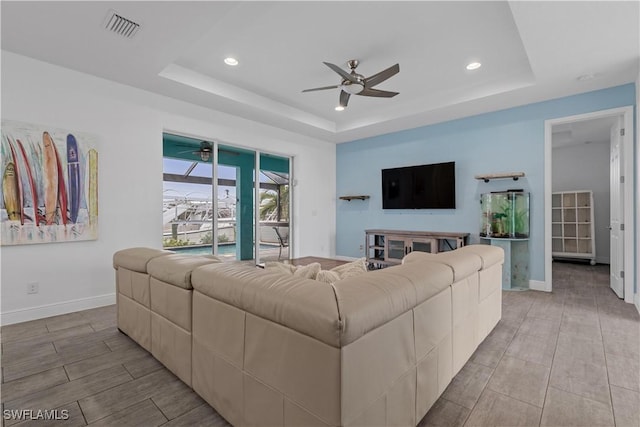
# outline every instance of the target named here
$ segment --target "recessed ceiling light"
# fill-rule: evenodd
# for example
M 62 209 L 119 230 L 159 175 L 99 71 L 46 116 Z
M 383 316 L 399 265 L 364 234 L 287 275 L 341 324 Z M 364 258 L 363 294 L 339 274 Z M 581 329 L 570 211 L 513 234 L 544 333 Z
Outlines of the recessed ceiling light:
M 470 62 L 466 67 L 467 70 L 475 70 L 481 67 L 482 64 L 478 62 Z
M 234 66 L 238 65 L 238 60 L 232 57 L 228 57 L 224 59 L 225 64 L 232 66 Z
M 580 76 L 576 78 L 576 80 L 581 81 L 585 81 L 593 79 L 598 77 L 601 75 L 598 73 L 587 73 L 589 74 L 580 75 Z
M 343 106 L 339 105 L 335 107 L 335 111 L 343 111 L 345 108 Z

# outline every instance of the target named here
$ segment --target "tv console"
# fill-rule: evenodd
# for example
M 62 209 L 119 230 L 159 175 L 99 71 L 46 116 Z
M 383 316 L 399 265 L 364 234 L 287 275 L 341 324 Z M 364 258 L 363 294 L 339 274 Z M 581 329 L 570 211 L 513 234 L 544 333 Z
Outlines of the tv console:
M 366 260 L 371 268 L 382 268 L 394 265 L 400 264 L 405 256 L 414 251 L 437 253 L 442 250 L 446 250 L 444 246 L 449 244 L 449 249 L 456 249 L 464 246 L 470 233 L 450 232 L 412 231 L 381 229 L 370 229 L 365 231 L 365 242 Z M 450 241 L 455 241 L 455 247 L 451 245 Z

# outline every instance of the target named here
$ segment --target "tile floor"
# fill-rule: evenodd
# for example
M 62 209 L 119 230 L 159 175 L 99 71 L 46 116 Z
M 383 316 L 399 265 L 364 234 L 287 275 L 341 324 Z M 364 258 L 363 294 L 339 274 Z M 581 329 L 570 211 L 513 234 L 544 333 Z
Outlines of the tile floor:
M 554 292 L 550 294 L 537 292 L 503 292 L 503 317 L 499 324 L 481 345 L 421 422 L 423 426 L 640 426 L 640 317 L 634 307 L 617 299 L 608 287 L 608 267 L 554 262 Z M 99 425 L 104 426 L 226 426 L 225 420 L 145 351 L 115 329 L 115 306 L 111 306 L 2 327 L 2 383 L 0 389 L 3 410 L 32 408 L 67 409 L 70 419 L 58 424 L 65 426 Z M 3 420 L 3 425 L 31 425 L 13 420 Z M 31 424 L 39 426 L 51 424 L 37 420 Z
M 419 426 L 640 426 L 640 317 L 634 306 L 618 299 L 609 287 L 609 270 L 607 265 L 590 266 L 584 264 L 553 262 L 553 292 L 503 292 L 503 309 L 502 320 L 477 350 L 422 421 Z

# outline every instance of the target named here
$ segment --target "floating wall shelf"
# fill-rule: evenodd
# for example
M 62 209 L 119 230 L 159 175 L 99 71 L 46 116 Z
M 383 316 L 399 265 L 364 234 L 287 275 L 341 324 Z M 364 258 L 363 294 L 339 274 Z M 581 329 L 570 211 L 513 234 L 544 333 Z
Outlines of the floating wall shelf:
M 366 195 L 351 195 L 349 196 L 340 196 L 339 199 L 344 200 L 350 201 L 355 199 L 356 200 L 365 200 L 370 198 L 370 196 Z
M 503 179 L 512 178 L 515 182 L 521 177 L 525 176 L 525 172 L 508 172 L 504 173 L 497 173 L 493 174 L 475 175 L 475 179 L 479 180 L 483 180 L 484 182 L 488 182 L 493 179 Z

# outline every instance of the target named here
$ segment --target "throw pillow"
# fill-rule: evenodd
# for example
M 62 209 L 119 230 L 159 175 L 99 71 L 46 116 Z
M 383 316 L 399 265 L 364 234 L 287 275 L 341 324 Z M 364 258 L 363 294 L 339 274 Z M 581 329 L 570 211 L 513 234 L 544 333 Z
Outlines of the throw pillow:
M 317 275 L 321 268 L 320 263 L 312 263 L 307 265 L 301 266 L 295 266 L 290 264 L 286 264 L 279 262 L 266 262 L 265 265 L 265 270 L 272 272 L 276 272 L 282 274 L 292 275 L 295 277 L 313 279 L 315 279 Z
M 295 270 L 293 272 L 293 277 L 299 277 L 309 279 L 316 279 L 317 274 L 321 269 L 321 265 L 318 263 L 312 263 L 305 266 L 294 266 Z
M 265 270 L 267 271 L 274 272 L 291 275 L 293 274 L 292 265 L 279 262 L 271 261 L 273 262 L 266 262 L 265 265 Z
M 361 258 L 356 260 L 349 263 L 344 264 L 334 268 L 330 270 L 339 274 L 341 280 L 343 279 L 361 274 L 367 272 L 367 266 L 365 258 Z
M 322 270 L 318 272 L 318 273 L 315 280 L 331 284 L 339 280 L 340 280 L 340 278 L 339 274 L 333 271 L 327 270 Z
M 368 271 L 365 257 L 336 267 L 330 270 L 323 270 L 319 271 L 316 277 L 316 280 L 332 284 L 336 281 L 359 275 Z

